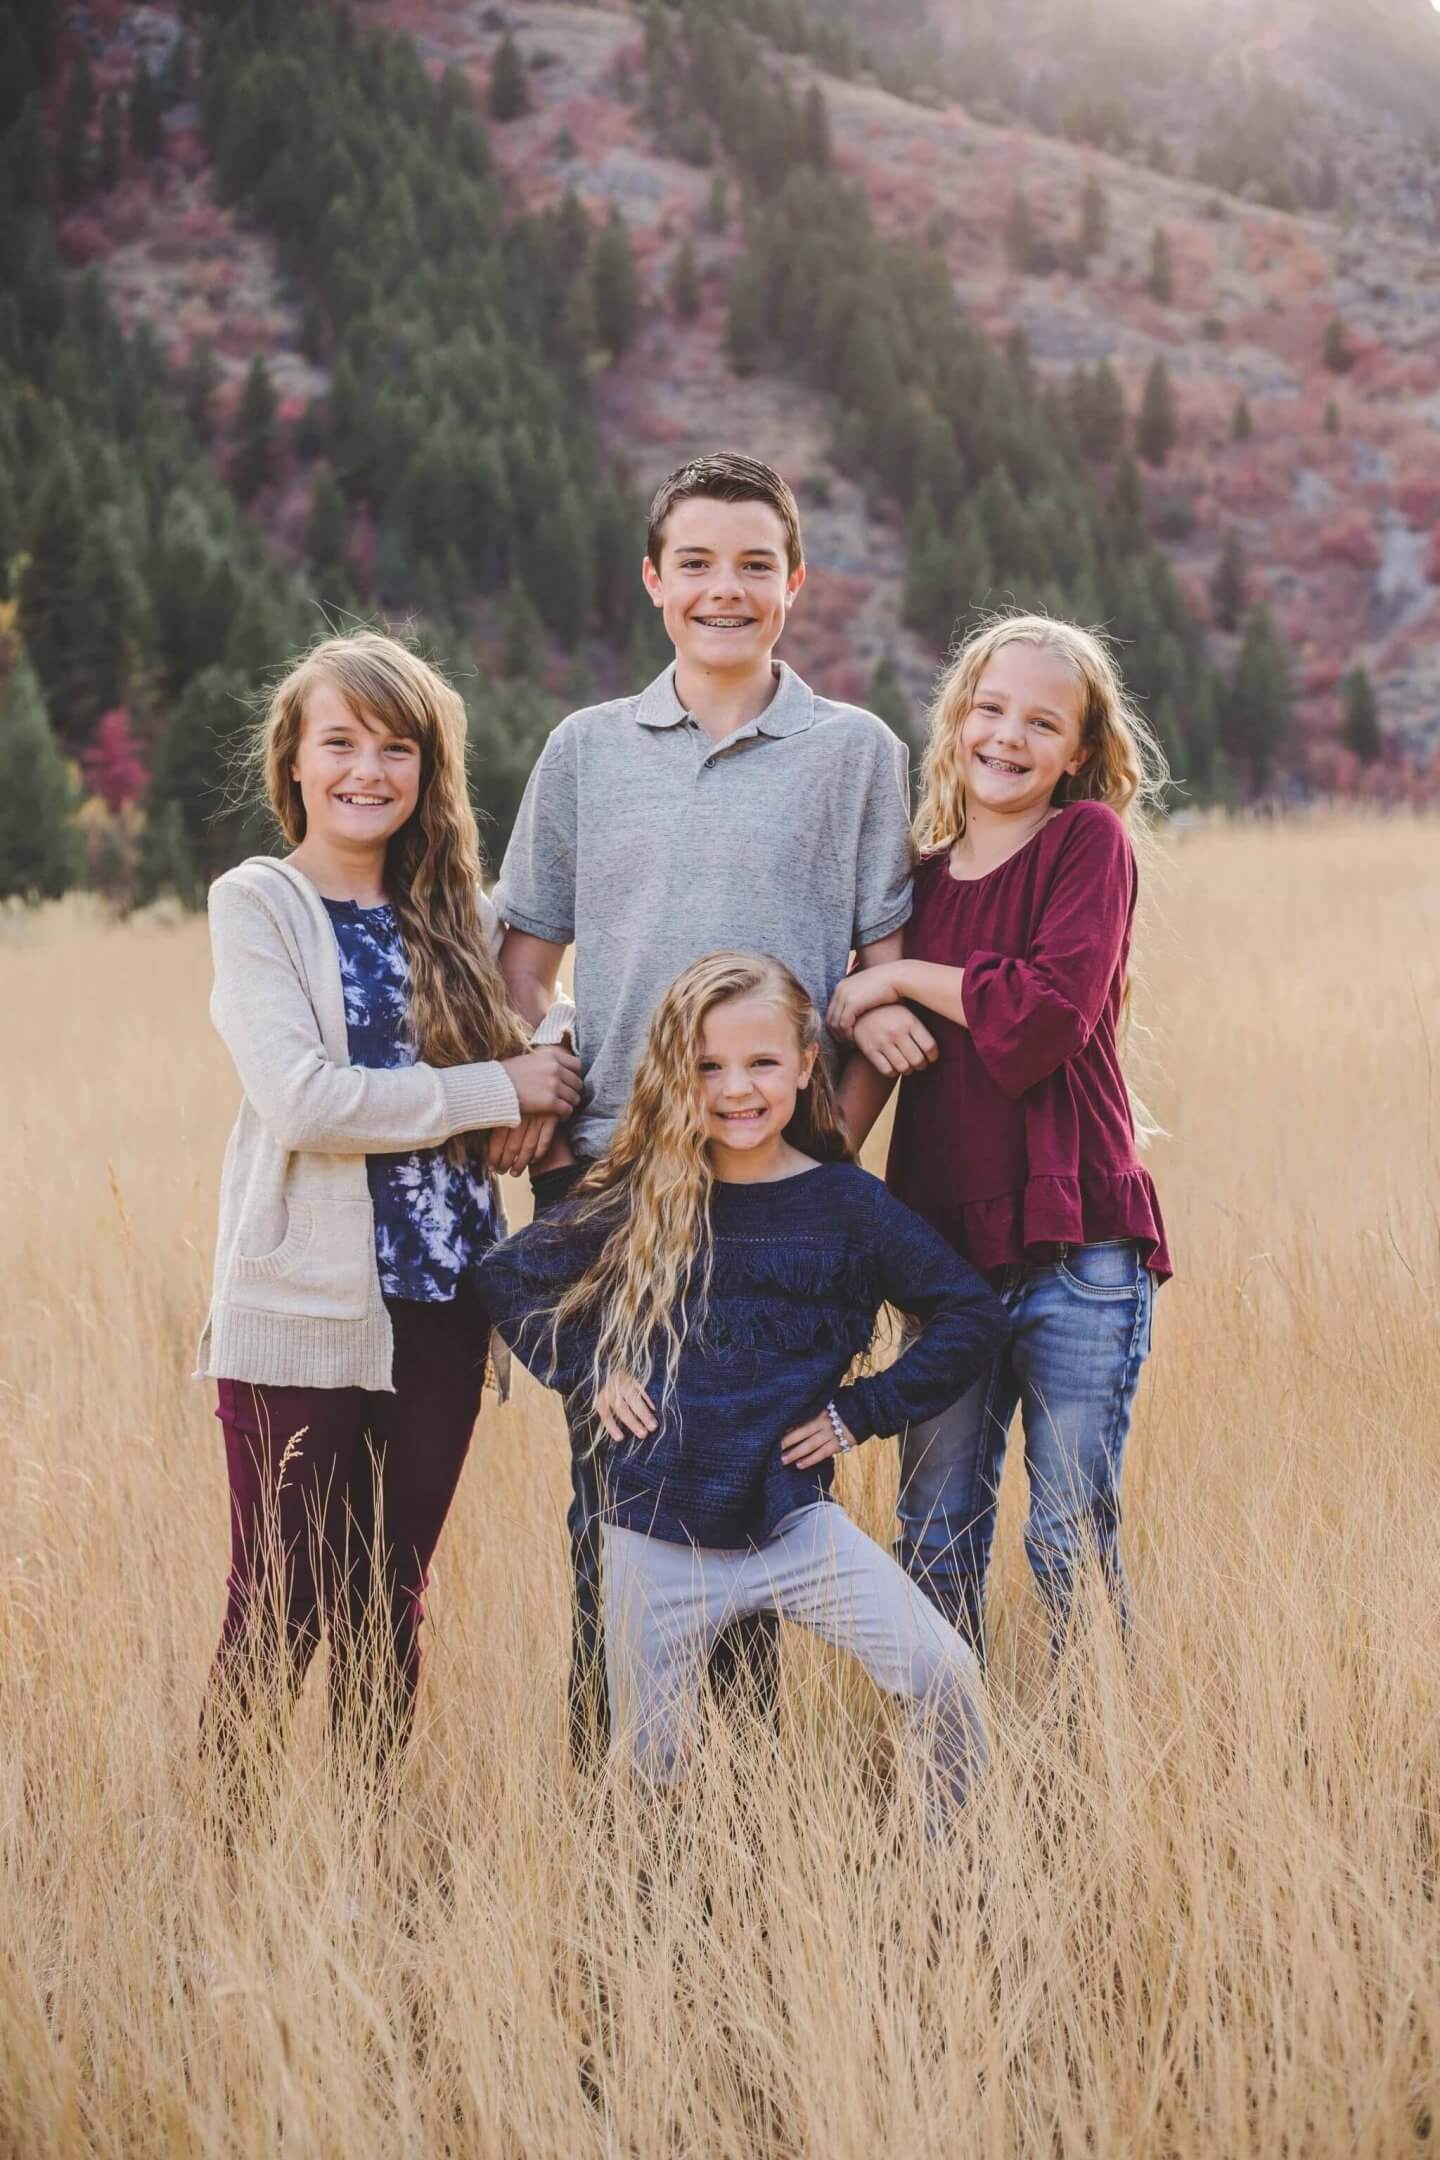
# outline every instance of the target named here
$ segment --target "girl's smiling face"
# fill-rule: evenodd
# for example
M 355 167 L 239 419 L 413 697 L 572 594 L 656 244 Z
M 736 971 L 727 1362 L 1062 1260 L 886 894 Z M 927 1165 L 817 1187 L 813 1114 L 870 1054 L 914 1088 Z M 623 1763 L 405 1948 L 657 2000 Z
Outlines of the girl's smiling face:
M 304 800 L 307 835 L 351 849 L 358 844 L 384 846 L 414 813 L 420 793 L 421 747 L 413 738 L 395 735 L 351 706 L 332 683 L 320 680 L 306 694 L 303 723 L 292 774 Z
M 1063 656 L 1018 640 L 1001 647 L 986 664 L 961 727 L 960 755 L 968 802 L 1000 815 L 1022 815 L 1047 805 L 1062 777 L 1076 774 L 1088 760 L 1083 741 L 1084 687 Z
M 795 1111 L 797 1093 L 809 1081 L 818 1051 L 803 1047 L 785 1010 L 771 999 L 753 995 L 733 998 L 712 1007 L 703 1019 L 698 1070 L 707 1141 L 716 1148 L 749 1154 L 778 1147 Z

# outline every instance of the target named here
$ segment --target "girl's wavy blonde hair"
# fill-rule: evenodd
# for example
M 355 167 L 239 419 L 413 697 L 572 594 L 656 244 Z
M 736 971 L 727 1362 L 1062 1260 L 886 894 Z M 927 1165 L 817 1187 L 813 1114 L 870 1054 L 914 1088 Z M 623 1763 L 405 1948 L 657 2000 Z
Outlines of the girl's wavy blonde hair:
M 929 714 L 929 738 L 922 762 L 920 799 L 914 823 L 914 837 L 921 852 L 953 844 L 966 830 L 966 802 L 960 746 L 962 730 L 987 666 L 1006 645 L 1025 644 L 1058 657 L 1072 669 L 1082 690 L 1081 745 L 1088 757 L 1076 776 L 1065 776 L 1054 794 L 1056 804 L 1088 799 L 1107 803 L 1136 832 L 1159 804 L 1170 776 L 1165 755 L 1148 722 L 1130 701 L 1107 641 L 1100 633 L 1042 615 L 1016 612 L 992 616 L 960 644 L 940 678 Z
M 394 638 L 367 629 L 323 640 L 294 664 L 273 691 L 259 734 L 266 796 L 287 841 L 298 846 L 307 829 L 304 801 L 292 772 L 302 736 L 307 695 L 320 681 L 328 682 L 360 717 L 420 746 L 421 773 L 416 808 L 388 845 L 384 887 L 402 928 L 410 969 L 409 1023 L 419 1059 L 439 1067 L 509 1057 L 528 1049 L 528 1035 L 511 1006 L 497 966 L 487 950 L 478 903 L 483 860 L 465 777 L 466 716 L 462 698 L 425 660 Z
M 713 1254 L 708 1206 L 714 1177 L 708 1149 L 699 1066 L 705 1019 L 719 1004 L 759 996 L 775 1004 L 791 1022 L 801 1052 L 822 1045 L 821 1018 L 793 972 L 769 955 L 725 950 L 695 961 L 672 982 L 657 1006 L 627 1104 L 608 1149 L 576 1188 L 582 1203 L 570 1223 L 607 1226 L 608 1234 L 597 1259 L 554 1309 L 553 1328 L 581 1321 L 597 1337 L 591 1376 L 597 1395 L 609 1375 L 625 1373 L 648 1382 L 658 1357 L 664 1367 L 657 1405 L 662 1411 L 673 1397 L 680 1356 L 690 1330 L 703 1331 Z M 849 1161 L 852 1153 L 823 1056 L 818 1056 L 784 1135 L 795 1148 L 821 1162 Z

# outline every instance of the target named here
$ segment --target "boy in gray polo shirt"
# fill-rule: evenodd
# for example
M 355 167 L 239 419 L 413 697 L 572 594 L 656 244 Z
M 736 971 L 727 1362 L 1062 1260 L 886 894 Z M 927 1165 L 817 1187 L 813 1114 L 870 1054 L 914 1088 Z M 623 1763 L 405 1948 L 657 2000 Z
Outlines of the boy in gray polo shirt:
M 705 952 L 732 947 L 773 953 L 796 973 L 822 1014 L 854 951 L 859 967 L 898 957 L 911 902 L 907 752 L 874 713 L 821 698 L 772 654 L 805 576 L 797 505 L 783 478 L 759 461 L 728 452 L 694 461 L 663 482 L 651 508 L 643 579 L 675 648 L 676 661 L 640 694 L 574 712 L 554 729 L 530 778 L 493 897 L 507 928 L 499 962 L 516 1009 L 537 1020 L 550 1005 L 562 952 L 572 941 L 584 1098 L 566 1136 L 552 1145 L 552 1128 L 533 1120 L 491 1144 L 497 1169 L 532 1169 L 537 1209 L 556 1203 L 606 1145 L 627 1095 L 656 1000 L 680 970 Z M 581 1747 L 599 1710 L 592 1693 L 599 1671 L 597 1468 L 587 1437 L 573 1450 L 571 1526 L 578 1596 L 571 1705 Z M 934 1054 L 919 1020 L 912 1026 L 915 1062 Z

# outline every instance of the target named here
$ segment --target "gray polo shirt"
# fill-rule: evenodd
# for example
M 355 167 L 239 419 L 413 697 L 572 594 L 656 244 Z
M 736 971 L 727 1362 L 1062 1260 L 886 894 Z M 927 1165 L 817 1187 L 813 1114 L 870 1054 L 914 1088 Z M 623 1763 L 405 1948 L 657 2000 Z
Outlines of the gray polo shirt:
M 531 775 L 492 898 L 507 924 L 556 944 L 574 943 L 574 987 L 586 1096 L 570 1130 L 577 1153 L 602 1152 L 625 1101 L 657 999 L 681 969 L 707 952 L 736 948 L 773 953 L 794 971 L 822 1013 L 854 947 L 876 941 L 904 925 L 911 908 L 907 754 L 898 737 L 872 712 L 820 698 L 787 666 L 777 665 L 777 692 L 762 714 L 717 745 L 678 702 L 672 665 L 641 694 L 576 711 L 555 727 Z

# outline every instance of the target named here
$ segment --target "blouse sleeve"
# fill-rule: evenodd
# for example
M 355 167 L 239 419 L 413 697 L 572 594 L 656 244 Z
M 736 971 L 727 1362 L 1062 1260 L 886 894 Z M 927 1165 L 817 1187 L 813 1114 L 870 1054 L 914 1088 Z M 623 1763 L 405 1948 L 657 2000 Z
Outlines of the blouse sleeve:
M 1056 864 L 1024 957 L 981 951 L 972 951 L 964 972 L 963 1005 L 975 1049 L 990 1076 L 1006 1094 L 1017 1098 L 1083 1050 L 1103 1012 L 1123 957 L 1135 903 L 1136 877 L 1133 852 L 1120 819 L 1098 806 L 1075 820 Z
M 457 1133 L 520 1122 L 515 1088 L 500 1063 L 486 1062 L 439 1068 L 422 1062 L 395 1069 L 336 1065 L 326 1051 L 316 1015 L 277 925 L 264 904 L 222 878 L 211 887 L 208 908 L 215 976 L 210 1010 L 254 1111 L 283 1149 L 341 1154 L 394 1153 L 444 1142 Z
M 592 1377 L 594 1342 L 589 1330 L 573 1324 L 555 1329 L 551 1322 L 555 1306 L 596 1256 L 601 1240 L 594 1231 L 577 1231 L 563 1210 L 518 1231 L 480 1256 L 476 1281 L 481 1302 L 505 1342 L 537 1380 L 567 1395 L 588 1388 Z
M 890 1368 L 840 1387 L 832 1400 L 856 1440 L 897 1432 L 910 1422 L 939 1414 L 965 1392 L 1008 1336 L 1011 1324 L 1001 1299 L 931 1226 L 894 1197 L 876 1180 L 874 1232 L 884 1300 L 920 1323 L 921 1332 Z

